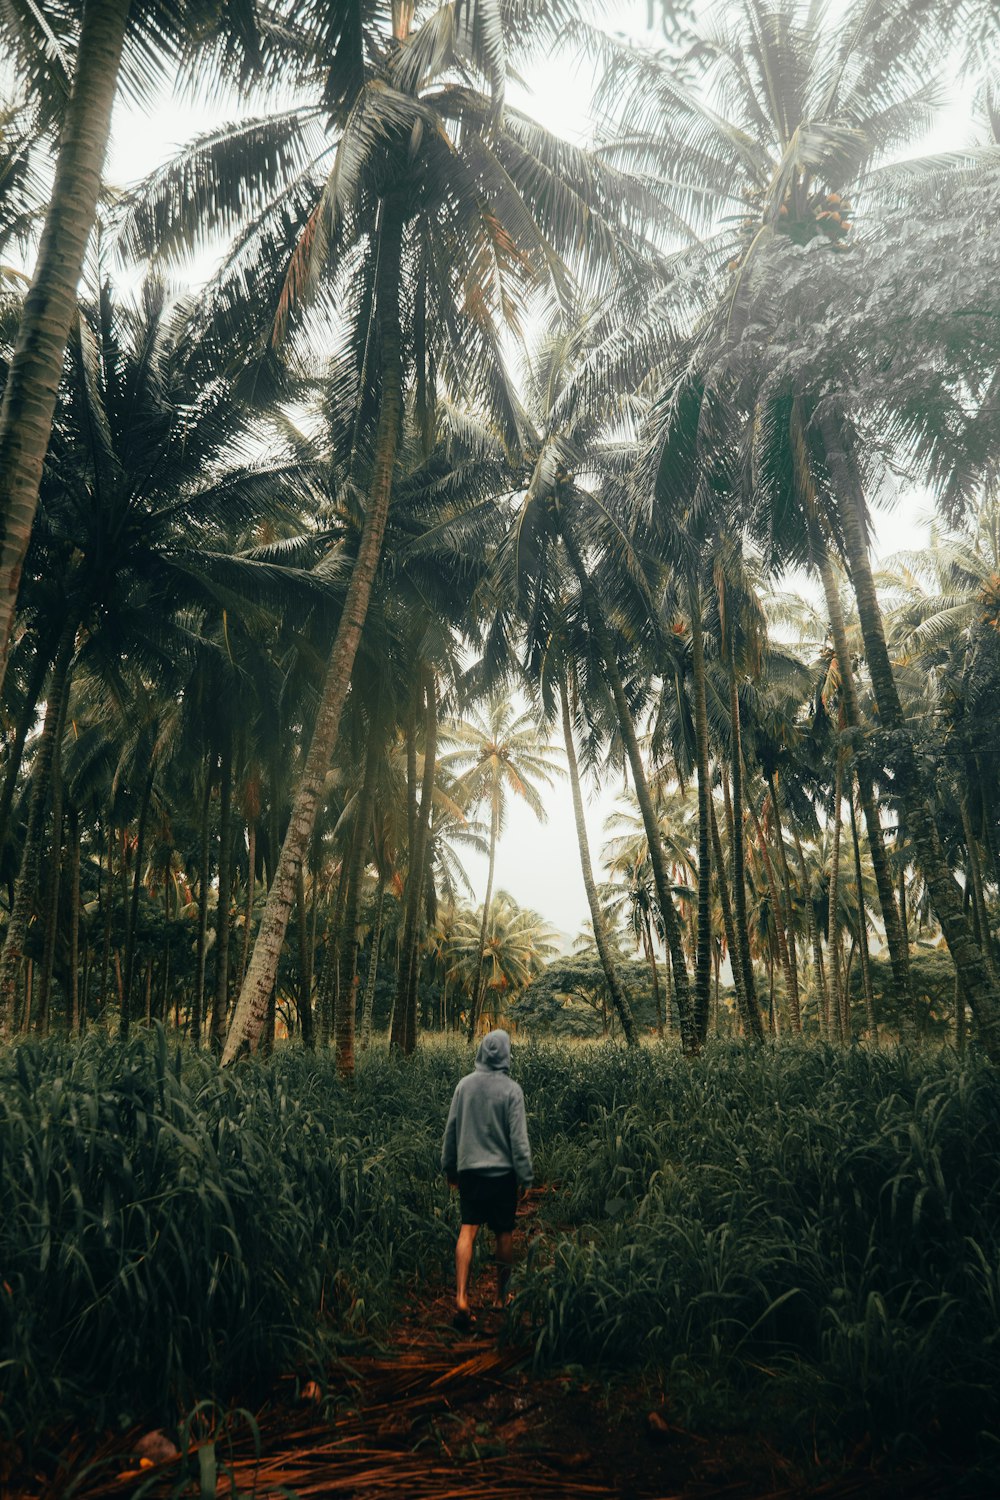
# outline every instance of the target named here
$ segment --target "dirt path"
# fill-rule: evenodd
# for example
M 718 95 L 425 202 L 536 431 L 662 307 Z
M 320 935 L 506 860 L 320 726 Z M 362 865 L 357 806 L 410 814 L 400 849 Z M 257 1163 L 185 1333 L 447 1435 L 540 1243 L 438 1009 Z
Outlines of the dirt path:
M 938 1486 L 879 1483 L 867 1470 L 812 1489 L 789 1462 L 761 1439 L 698 1436 L 676 1427 L 657 1393 L 639 1384 L 609 1389 L 571 1375 L 537 1378 L 530 1371 L 530 1349 L 500 1338 L 503 1315 L 481 1305 L 493 1292 L 491 1271 L 481 1271 L 472 1296 L 481 1304 L 476 1328 L 464 1336 L 453 1331 L 449 1288 L 430 1286 L 409 1302 L 387 1351 L 351 1361 L 350 1368 L 332 1372 L 329 1390 L 297 1392 L 290 1380 L 258 1415 L 260 1452 L 250 1424 L 236 1421 L 229 1432 L 191 1448 L 185 1461 L 191 1484 L 184 1483 L 181 1458 L 147 1458 L 139 1469 L 122 1458 L 127 1441 L 119 1437 L 86 1460 L 68 1451 L 57 1479 L 10 1492 L 40 1500 L 96 1500 L 141 1494 L 154 1498 L 187 1495 L 341 1496 L 364 1500 L 393 1496 L 405 1500 L 553 1500 L 677 1500 L 708 1496 L 745 1500 L 813 1495 L 845 1500 L 945 1494 Z M 536 1202 L 529 1198 L 519 1217 L 517 1242 L 537 1231 Z

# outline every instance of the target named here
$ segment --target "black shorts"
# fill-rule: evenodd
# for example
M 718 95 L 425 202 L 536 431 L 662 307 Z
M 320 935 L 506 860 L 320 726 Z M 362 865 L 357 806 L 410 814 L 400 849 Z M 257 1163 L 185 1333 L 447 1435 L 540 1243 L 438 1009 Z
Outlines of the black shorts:
M 479 1226 L 485 1223 L 494 1233 L 511 1233 L 514 1226 L 517 1203 L 517 1181 L 514 1171 L 498 1174 L 491 1174 L 478 1171 L 463 1171 L 458 1173 L 458 1181 L 462 1225 Z

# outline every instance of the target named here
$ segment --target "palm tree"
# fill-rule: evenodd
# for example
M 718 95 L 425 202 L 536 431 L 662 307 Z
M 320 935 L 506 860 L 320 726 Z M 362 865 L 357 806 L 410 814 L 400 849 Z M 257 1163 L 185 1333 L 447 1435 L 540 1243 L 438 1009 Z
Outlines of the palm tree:
M 488 922 L 485 907 L 482 913 L 467 913 L 455 923 L 452 939 L 454 955 L 453 973 L 464 984 L 473 1016 L 480 1008 L 499 1021 L 501 1011 L 540 971 L 557 950 L 554 932 L 538 913 L 519 906 L 507 892 L 501 890 L 492 904 Z
M 147 285 L 136 307 L 115 303 L 106 292 L 95 307 L 82 308 L 70 350 L 70 372 L 49 458 L 22 591 L 38 652 L 47 653 L 53 632 L 57 643 L 48 680 L 46 722 L 32 767 L 32 812 L 18 884 L 17 917 L 8 924 L 0 973 L 0 1017 L 9 1025 L 10 999 L 20 957 L 24 921 L 31 905 L 59 726 L 75 671 L 85 670 L 123 712 L 158 681 L 175 684 L 194 657 L 221 664 L 229 659 L 229 641 L 210 639 L 212 626 L 230 612 L 274 624 L 269 606 L 303 614 L 326 596 L 326 585 L 307 573 L 239 553 L 250 529 L 262 516 L 286 524 L 315 493 L 315 471 L 297 461 L 240 461 L 251 430 L 223 380 L 205 387 L 189 337 L 189 309 L 168 307 L 162 288 Z
M 21 573 L 28 548 L 62 372 L 63 358 L 76 311 L 77 289 L 95 217 L 112 114 L 123 56 L 134 95 L 141 98 L 167 57 L 207 46 L 215 47 L 214 63 L 223 71 L 242 71 L 260 58 L 255 5 L 243 0 L 227 0 L 221 5 L 194 0 L 133 6 L 126 0 L 92 0 L 68 8 L 79 29 L 70 41 L 65 37 L 65 7 L 15 0 L 0 11 L 0 35 L 37 91 L 34 102 L 50 127 L 61 115 L 58 154 L 48 210 L 0 409 L 0 689 L 5 676 Z M 76 53 L 69 81 L 69 53 Z
M 742 204 L 742 223 L 729 233 L 731 283 L 699 337 L 700 369 L 712 368 L 714 390 L 730 408 L 752 413 L 755 441 L 781 436 L 801 457 L 771 464 L 774 474 L 796 475 L 799 514 L 807 516 L 796 537 L 784 530 L 786 552 L 815 558 L 829 545 L 842 546 L 854 589 L 879 716 L 895 739 L 894 769 L 916 847 L 932 890 L 939 920 L 982 1026 L 987 1049 L 1000 1055 L 1000 1015 L 996 995 L 961 912 L 961 895 L 947 869 L 921 782 L 891 669 L 868 556 L 866 501 L 862 485 L 855 415 L 839 400 L 823 400 L 786 378 L 767 384 L 776 338 L 762 351 L 758 334 L 762 321 L 780 331 L 786 318 L 787 292 L 772 277 L 784 271 L 795 246 L 815 245 L 840 251 L 851 244 L 850 189 L 872 176 L 879 161 L 922 128 L 938 97 L 933 77 L 935 38 L 902 4 L 851 4 L 829 34 L 824 7 L 745 0 L 716 32 L 703 39 L 705 66 L 701 89 L 645 58 L 623 65 L 641 71 L 643 87 L 628 94 L 637 102 L 616 154 L 649 168 L 655 166 L 680 184 L 682 204 L 701 221 Z M 827 505 L 818 519 L 808 520 L 808 474 L 814 474 Z M 621 89 L 621 65 L 605 85 Z M 740 345 L 744 330 L 754 342 L 754 355 Z M 738 373 L 746 393 L 733 403 Z M 772 506 L 770 533 L 781 540 Z M 726 405 L 717 401 L 719 418 L 727 420 Z M 739 358 L 720 358 L 728 346 Z M 735 118 L 716 106 L 723 99 Z
M 479 948 L 481 963 L 471 995 L 468 1031 L 470 1039 L 476 1034 L 486 981 L 486 962 L 497 845 L 506 817 L 509 795 L 523 799 L 541 822 L 547 817 L 536 782 L 549 785 L 560 770 L 530 713 L 519 710 L 510 697 L 495 693 L 482 710 L 474 710 L 464 719 L 449 722 L 445 737 L 457 747 L 441 757 L 441 764 L 456 777 L 456 790 L 465 806 L 472 808 L 484 805 L 489 809 L 489 844 L 487 885 L 482 911 Z
M 249 320 L 257 339 L 252 361 L 286 325 L 310 279 L 317 284 L 325 262 L 332 272 L 327 304 L 340 309 L 341 370 L 360 386 L 349 443 L 366 473 L 365 521 L 283 850 L 225 1050 L 225 1063 L 259 1036 L 294 896 L 295 874 L 308 842 L 325 770 L 329 763 L 381 553 L 393 486 L 407 382 L 411 382 L 418 425 L 432 429 L 440 379 L 479 395 L 512 445 L 519 438 L 519 412 L 500 360 L 499 321 L 512 319 L 526 291 L 543 283 L 561 294 L 566 286 L 558 251 L 578 250 L 580 214 L 592 206 L 590 252 L 597 259 L 633 264 L 608 233 L 604 170 L 579 170 L 576 188 L 564 186 L 553 167 L 572 158 L 523 118 L 501 108 L 505 39 L 491 7 L 491 25 L 479 25 L 479 8 L 452 3 L 412 32 L 412 6 L 395 6 L 392 41 L 365 30 L 372 49 L 351 88 L 330 172 L 324 160 L 335 144 L 316 129 L 325 104 L 303 121 L 286 116 L 288 150 L 279 165 L 309 163 L 269 199 L 251 232 L 258 247 L 269 252 L 256 267 Z M 231 301 L 245 284 L 239 312 L 247 313 L 245 238 L 208 297 L 206 318 L 232 331 Z M 153 187 L 166 203 L 193 159 Z M 207 206 L 212 214 L 235 193 L 231 178 Z M 454 80 L 456 72 L 484 81 L 489 95 Z M 219 159 L 218 141 L 200 156 L 207 164 Z M 323 55 L 318 62 L 332 80 L 335 60 Z M 259 181 L 252 190 L 256 202 L 267 192 Z

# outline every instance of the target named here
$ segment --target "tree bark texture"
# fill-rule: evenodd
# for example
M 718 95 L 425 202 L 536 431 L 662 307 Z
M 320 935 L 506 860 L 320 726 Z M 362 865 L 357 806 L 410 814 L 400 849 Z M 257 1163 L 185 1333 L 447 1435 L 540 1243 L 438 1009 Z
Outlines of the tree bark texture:
M 77 306 L 77 287 L 95 217 L 129 9 L 129 0 L 88 0 L 84 6 L 75 73 L 61 137 L 51 197 L 31 285 L 26 298 L 0 410 L 0 690 L 4 681 L 21 573 L 37 506 L 43 463 L 48 447 L 67 340 Z

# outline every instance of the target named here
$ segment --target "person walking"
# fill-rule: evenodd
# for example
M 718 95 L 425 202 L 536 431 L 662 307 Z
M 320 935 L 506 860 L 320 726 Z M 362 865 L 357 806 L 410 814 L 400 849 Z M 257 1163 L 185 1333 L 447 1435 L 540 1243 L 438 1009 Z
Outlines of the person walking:
M 459 1080 L 452 1099 L 442 1144 L 441 1165 L 451 1187 L 458 1187 L 461 1210 L 461 1227 L 456 1247 L 456 1309 L 452 1326 L 466 1332 L 474 1321 L 467 1296 L 474 1245 L 480 1227 L 485 1223 L 494 1233 L 499 1305 L 507 1301 L 513 1249 L 513 1230 L 517 1204 L 534 1178 L 522 1090 L 509 1076 L 511 1045 L 507 1031 L 497 1028 L 484 1037 L 477 1051 L 474 1071 Z

